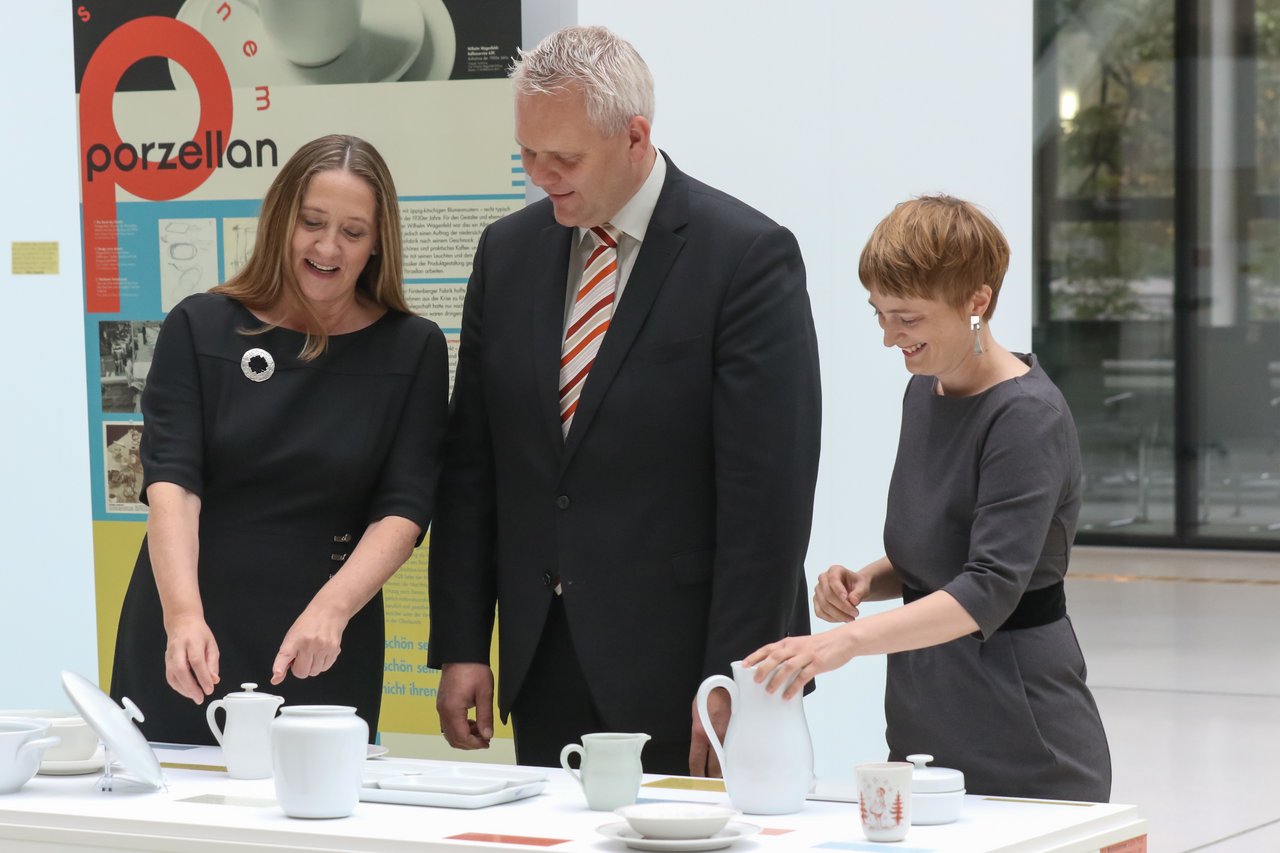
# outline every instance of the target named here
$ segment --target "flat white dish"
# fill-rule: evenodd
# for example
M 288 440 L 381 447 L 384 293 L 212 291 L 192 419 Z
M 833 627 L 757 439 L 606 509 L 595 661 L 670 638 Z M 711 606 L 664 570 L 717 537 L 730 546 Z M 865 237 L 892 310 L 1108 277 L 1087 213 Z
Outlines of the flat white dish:
M 717 804 L 663 801 L 657 802 L 637 803 L 615 809 L 614 813 L 625 819 L 633 830 L 648 839 L 705 839 L 724 829 L 730 819 L 740 816 L 740 812 L 733 808 Z
M 83 775 L 98 772 L 104 769 L 105 753 L 100 746 L 96 753 L 88 759 L 60 761 L 48 760 L 42 762 L 37 772 L 40 775 Z
M 118 705 L 95 685 L 75 672 L 63 671 L 61 676 L 64 689 L 73 704 L 111 752 L 114 760 L 120 763 L 128 776 L 157 789 L 164 786 L 163 774 L 158 758 L 135 724 L 134 719 L 143 720 L 141 712 L 130 700 L 125 699 L 127 710 Z
M 230 12 L 223 19 L 222 0 L 186 0 L 176 15 L 176 19 L 193 27 L 208 40 L 220 57 L 233 87 L 381 82 L 399 79 L 411 67 L 422 50 L 426 34 L 424 10 L 417 0 L 367 0 L 363 3 L 359 34 L 353 44 L 337 58 L 321 66 L 307 67 L 294 64 L 278 50 L 265 30 L 256 9 L 242 0 L 229 0 Z M 193 89 L 195 84 L 183 67 L 170 60 L 170 74 L 176 90 Z M 258 48 L 251 57 L 244 52 L 244 43 L 253 41 Z
M 537 795 L 546 787 L 546 781 L 509 785 L 485 794 L 444 793 L 424 790 L 394 790 L 372 785 L 367 779 L 359 794 L 359 799 L 364 802 L 370 802 L 465 809 L 476 809 L 509 802 Z
M 367 748 L 366 758 L 377 758 L 389 754 L 389 748 L 381 745 L 369 744 Z
M 490 794 L 510 786 L 506 781 L 497 779 L 449 777 L 441 776 L 403 775 L 379 780 L 378 785 L 379 789 L 436 793 L 472 795 Z
M 695 853 L 699 851 L 712 851 L 726 848 L 739 839 L 759 832 L 761 828 L 755 825 L 741 822 L 730 822 L 723 830 L 708 838 L 696 839 L 668 839 L 646 838 L 632 829 L 626 821 L 601 825 L 597 831 L 605 837 L 621 841 L 633 849 L 648 851 L 671 851 L 675 853 Z

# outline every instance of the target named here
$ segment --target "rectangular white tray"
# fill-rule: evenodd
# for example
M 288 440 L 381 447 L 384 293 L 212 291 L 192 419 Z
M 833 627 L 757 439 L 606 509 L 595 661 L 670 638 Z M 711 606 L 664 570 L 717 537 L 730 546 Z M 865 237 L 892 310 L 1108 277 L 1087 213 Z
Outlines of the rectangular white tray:
M 398 770 L 393 766 L 385 767 L 370 767 L 366 771 L 360 794 L 360 801 L 462 809 L 481 808 L 535 796 L 543 791 L 547 783 L 546 774 L 535 771 L 478 767 L 453 767 L 423 772 L 419 769 Z M 417 791 L 384 789 L 377 786 L 380 780 L 408 775 L 419 775 L 441 780 L 452 779 L 485 779 L 505 782 L 504 787 L 498 790 L 481 794 L 455 793 L 440 791 Z

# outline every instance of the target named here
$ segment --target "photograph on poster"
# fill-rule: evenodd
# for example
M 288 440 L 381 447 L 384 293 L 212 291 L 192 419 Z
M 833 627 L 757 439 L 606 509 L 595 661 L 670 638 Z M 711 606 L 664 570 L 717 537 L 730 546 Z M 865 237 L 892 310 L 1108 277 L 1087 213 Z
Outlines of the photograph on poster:
M 224 278 L 229 279 L 239 272 L 247 262 L 253 250 L 257 232 L 257 217 L 224 217 L 222 221 L 222 234 Z
M 161 325 L 159 320 L 144 321 L 103 321 L 99 323 L 99 357 L 102 400 L 102 411 L 112 413 L 140 413 L 140 400 L 152 359 L 156 338 Z
M 142 424 L 138 422 L 105 422 L 103 426 L 106 503 L 107 511 L 115 513 L 144 513 L 148 510 L 141 500 L 143 485 L 143 472 L 140 455 Z
M 218 283 L 216 247 L 216 221 L 211 218 L 194 219 L 161 219 L 158 223 L 159 234 L 161 306 L 166 313 L 187 296 L 204 291 Z
M 309 0 L 154 0 L 127 4 L 87 3 L 75 0 L 72 8 L 86 31 L 76 41 L 77 82 L 97 44 L 122 23 L 146 14 L 175 18 L 199 32 L 215 48 L 234 87 L 433 81 L 504 78 L 520 42 L 519 0 L 350 0 L 335 0 L 322 4 Z M 180 64 L 153 56 L 130 69 L 121 82 L 120 91 L 191 90 L 195 84 Z

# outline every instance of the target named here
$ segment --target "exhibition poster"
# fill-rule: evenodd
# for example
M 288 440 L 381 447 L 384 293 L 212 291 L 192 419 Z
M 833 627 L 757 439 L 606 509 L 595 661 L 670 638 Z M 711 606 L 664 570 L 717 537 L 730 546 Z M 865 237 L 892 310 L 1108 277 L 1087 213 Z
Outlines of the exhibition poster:
M 520 0 L 131 0 L 82 0 L 71 4 L 78 103 L 88 409 L 101 684 L 108 685 L 120 604 L 146 527 L 138 446 L 144 425 L 139 404 L 163 316 L 184 297 L 223 282 L 244 264 L 254 244 L 259 202 L 280 167 L 303 142 L 329 133 L 348 133 L 371 141 L 385 157 L 397 185 L 404 230 L 405 289 L 412 309 L 440 324 L 450 344 L 451 369 L 456 354 L 465 286 L 478 237 L 485 225 L 525 204 L 525 181 L 515 143 L 508 69 L 520 42 Z M 426 542 L 386 588 L 387 646 L 381 731 L 438 735 L 434 702 L 438 673 L 427 668 Z

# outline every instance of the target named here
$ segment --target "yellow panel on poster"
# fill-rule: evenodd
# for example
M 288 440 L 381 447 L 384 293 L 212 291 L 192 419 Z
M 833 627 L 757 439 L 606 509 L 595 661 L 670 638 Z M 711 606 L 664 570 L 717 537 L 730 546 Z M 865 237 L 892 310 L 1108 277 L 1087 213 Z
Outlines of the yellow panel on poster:
M 34 274 L 41 275 L 56 275 L 59 271 L 58 242 L 22 242 L 14 241 L 11 248 L 12 275 Z
M 383 695 L 380 723 L 381 731 L 410 734 L 438 735 L 440 731 L 435 706 L 440 673 L 426 664 L 429 639 L 429 607 L 427 593 L 427 563 L 429 540 L 420 547 L 384 588 L 386 619 Z M 512 737 L 510 726 L 497 723 L 495 737 Z M 495 639 L 490 659 L 497 659 Z
M 146 529 L 146 522 L 94 521 L 93 526 L 93 542 L 96 573 L 95 592 L 97 620 L 100 685 L 106 690 L 111 682 L 112 666 L 121 606 Z

